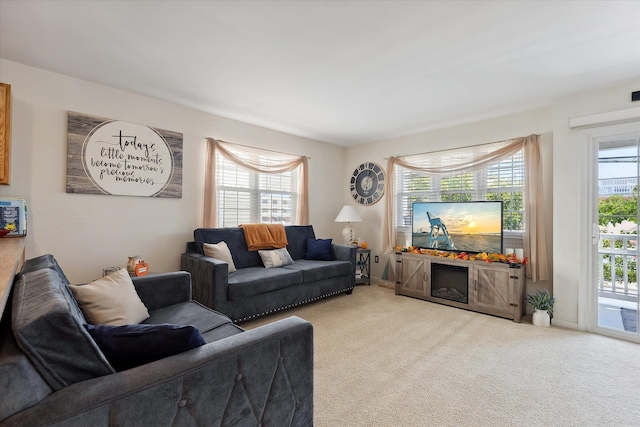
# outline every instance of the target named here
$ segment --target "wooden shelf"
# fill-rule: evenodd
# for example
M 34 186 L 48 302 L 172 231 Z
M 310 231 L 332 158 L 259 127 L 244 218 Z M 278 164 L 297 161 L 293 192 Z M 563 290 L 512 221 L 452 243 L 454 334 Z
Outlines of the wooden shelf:
M 414 297 L 459 308 L 512 319 L 516 322 L 520 322 L 524 311 L 524 287 L 525 283 L 524 270 L 520 264 L 488 263 L 481 261 L 466 261 L 419 254 L 405 253 L 396 253 L 397 262 L 399 267 L 399 279 L 396 283 L 396 294 Z M 432 265 L 439 266 L 452 266 L 454 270 L 464 270 L 467 278 L 466 287 L 462 293 L 463 298 L 453 298 L 448 295 L 444 296 L 438 293 L 440 285 L 435 285 L 432 290 Z
M 8 238 L 0 238 L 0 313 L 4 312 L 12 286 L 15 274 L 21 266 L 24 261 L 25 251 L 25 237 L 14 237 Z

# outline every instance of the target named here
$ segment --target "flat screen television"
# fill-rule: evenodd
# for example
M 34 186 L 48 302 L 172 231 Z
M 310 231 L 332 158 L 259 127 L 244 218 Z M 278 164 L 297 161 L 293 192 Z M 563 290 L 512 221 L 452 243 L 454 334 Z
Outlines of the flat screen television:
M 491 253 L 503 253 L 503 239 L 502 216 L 503 210 L 502 201 L 480 201 L 476 202 L 417 202 L 412 205 L 412 245 L 419 248 L 459 252 L 476 253 L 484 252 Z

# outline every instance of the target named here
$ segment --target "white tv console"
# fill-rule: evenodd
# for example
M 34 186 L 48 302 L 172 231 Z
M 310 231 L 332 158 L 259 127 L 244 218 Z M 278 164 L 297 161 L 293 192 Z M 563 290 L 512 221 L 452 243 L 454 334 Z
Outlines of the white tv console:
M 525 278 L 524 269 L 521 264 L 489 263 L 482 261 L 470 261 L 404 252 L 396 252 L 396 259 L 398 271 L 395 291 L 396 295 L 403 295 L 483 313 L 508 318 L 519 323 L 525 307 L 524 298 Z M 436 296 L 443 287 L 443 283 L 437 284 L 432 290 L 432 264 L 436 264 L 434 272 L 438 274 L 439 268 L 462 272 L 467 268 L 467 293 L 466 302 L 458 301 Z

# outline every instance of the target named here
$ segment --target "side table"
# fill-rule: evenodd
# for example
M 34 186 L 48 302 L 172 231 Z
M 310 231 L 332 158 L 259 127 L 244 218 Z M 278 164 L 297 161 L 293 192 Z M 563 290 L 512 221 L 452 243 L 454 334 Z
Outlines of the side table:
M 371 269 L 370 261 L 371 263 L 370 254 L 371 250 L 358 248 L 356 258 L 356 284 L 365 284 L 370 285 L 371 281 Z M 360 274 L 357 273 L 360 272 Z

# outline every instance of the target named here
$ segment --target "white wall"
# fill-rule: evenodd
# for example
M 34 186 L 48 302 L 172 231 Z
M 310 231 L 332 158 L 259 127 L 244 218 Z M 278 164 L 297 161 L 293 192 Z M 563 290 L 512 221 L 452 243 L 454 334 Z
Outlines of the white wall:
M 554 293 L 557 300 L 554 311 L 554 323 L 562 326 L 585 329 L 588 325 L 579 323 L 579 318 L 585 316 L 587 311 L 585 292 L 590 292 L 590 284 L 584 282 L 589 264 L 584 255 L 584 236 L 590 234 L 590 225 L 586 219 L 587 212 L 590 209 L 585 181 L 587 165 L 579 161 L 579 156 L 582 150 L 580 139 L 580 129 L 569 129 L 569 119 L 578 117 L 627 109 L 640 106 L 638 102 L 631 102 L 631 92 L 638 90 L 640 86 L 639 82 L 618 85 L 614 87 L 598 90 L 559 100 L 553 106 L 553 129 L 554 187 L 553 202 L 555 214 L 553 220 L 554 262 L 556 266 L 554 270 Z M 579 307 L 580 299 L 586 302 Z
M 470 124 L 403 137 L 380 141 L 348 149 L 345 168 L 348 175 L 356 166 L 365 161 L 372 161 L 378 163 L 387 169 L 386 158 L 390 156 L 407 155 L 462 147 L 487 143 L 534 134 L 540 134 L 541 152 L 543 167 L 545 198 L 545 220 L 549 226 L 547 230 L 547 246 L 551 264 L 552 244 L 552 232 L 551 227 L 553 211 L 552 206 L 552 132 L 552 113 L 550 108 L 543 108 Z M 366 240 L 371 246 L 373 256 L 380 255 L 380 263 L 372 265 L 374 277 L 382 277 L 387 258 L 382 247 L 382 223 L 384 216 L 386 194 L 381 201 L 374 205 L 356 207 L 365 221 L 354 225 L 357 236 Z M 547 281 L 534 284 L 528 283 L 528 291 L 538 288 L 552 289 L 552 281 Z M 345 177 L 344 192 L 348 193 Z M 355 206 L 356 202 L 350 201 Z
M 232 142 L 296 154 L 309 156 L 310 202 L 310 223 L 314 225 L 317 237 L 340 239 L 341 224 L 332 222 L 344 202 L 335 195 L 344 182 L 340 175 L 332 172 L 344 170 L 344 148 L 334 145 L 294 136 L 208 114 L 171 103 L 99 85 L 0 59 L 0 81 L 11 84 L 13 97 L 12 124 L 11 186 L 0 186 L 0 197 L 16 196 L 26 198 L 29 206 L 29 229 L 27 239 L 27 258 L 51 252 L 57 258 L 71 281 L 78 283 L 99 278 L 103 267 L 124 266 L 129 255 L 141 255 L 150 265 L 150 271 L 165 272 L 179 269 L 180 256 L 201 220 L 205 147 L 204 138 L 209 136 Z M 183 133 L 183 198 L 173 199 L 75 194 L 66 194 L 67 111 L 120 120 Z

